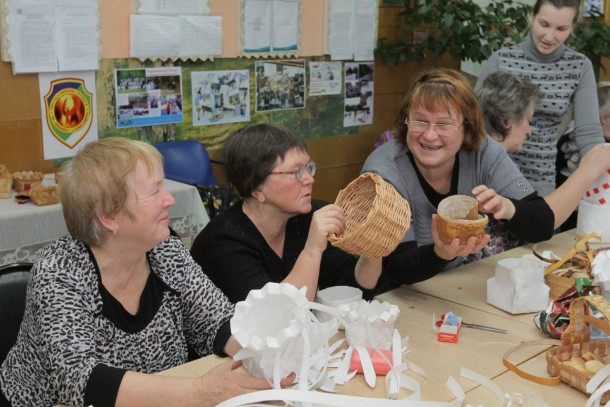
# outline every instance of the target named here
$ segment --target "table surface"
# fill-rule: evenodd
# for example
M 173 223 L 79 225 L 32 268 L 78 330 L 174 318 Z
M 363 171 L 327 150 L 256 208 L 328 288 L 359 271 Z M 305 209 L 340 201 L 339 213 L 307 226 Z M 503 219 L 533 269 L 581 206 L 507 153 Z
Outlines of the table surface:
M 558 386 L 545 386 L 521 378 L 501 364 L 505 351 L 522 342 L 545 338 L 532 323 L 533 314 L 512 315 L 486 303 L 486 280 L 492 276 L 497 260 L 508 257 L 519 257 L 532 251 L 532 245 L 527 245 L 501 254 L 442 273 L 427 281 L 410 286 L 404 286 L 376 298 L 381 301 L 387 301 L 398 306 L 401 312 L 395 326 L 403 337 L 409 336 L 408 351 L 402 358 L 420 366 L 429 375 L 426 379 L 409 370 L 406 374 L 418 380 L 422 387 L 422 400 L 443 402 L 452 400 L 453 396 L 444 384 L 449 376 L 453 376 L 466 392 L 465 404 L 491 406 L 500 405 L 500 401 L 488 390 L 471 381 L 460 377 L 460 368 L 467 368 L 493 381 L 506 393 L 522 395 L 526 406 L 541 407 L 561 405 L 585 405 L 587 396 L 563 383 Z M 433 314 L 438 316 L 451 310 L 465 321 L 508 329 L 508 335 L 462 327 L 456 344 L 438 342 L 433 327 Z M 509 359 L 531 373 L 546 376 L 546 366 L 545 351 L 550 347 L 540 345 L 523 348 Z M 183 376 L 199 376 L 225 360 L 213 355 L 168 370 L 160 374 Z M 337 393 L 369 397 L 385 397 L 385 386 L 380 380 L 373 390 L 366 385 L 362 375 L 357 376 L 344 386 L 337 386 Z M 576 235 L 573 230 L 557 235 L 550 241 L 539 244 L 540 250 L 551 250 L 560 255 L 566 253 L 574 244 Z M 403 390 L 401 397 L 407 396 L 408 392 Z
M 68 233 L 63 216 L 61 204 L 38 206 L 32 203 L 20 204 L 12 199 L 0 199 L 0 261 L 0 265 L 16 262 L 33 262 L 37 251 L 44 246 Z M 195 237 L 207 223 L 209 219 L 196 187 L 166 179 L 164 185 L 177 201 L 169 210 L 170 216 L 170 225 L 184 240 L 188 248 Z

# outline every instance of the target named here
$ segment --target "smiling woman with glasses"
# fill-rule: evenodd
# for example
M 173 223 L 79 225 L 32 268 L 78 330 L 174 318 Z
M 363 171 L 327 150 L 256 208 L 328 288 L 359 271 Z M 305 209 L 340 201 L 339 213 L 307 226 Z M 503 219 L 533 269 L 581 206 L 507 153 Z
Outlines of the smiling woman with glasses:
M 225 146 L 225 166 L 229 182 L 243 200 L 214 218 L 197 237 L 191 249 L 192 256 L 208 274 L 214 283 L 234 302 L 244 300 L 251 289 L 259 289 L 269 282 L 286 282 L 298 287 L 307 287 L 307 297 L 313 301 L 317 289 L 338 285 L 347 285 L 362 288 L 365 298 L 371 298 L 381 273 L 382 260 L 359 259 L 328 244 L 327 237 L 330 233 L 341 234 L 345 228 L 345 217 L 342 209 L 335 205 L 328 205 L 312 199 L 312 191 L 317 164 L 310 159 L 305 142 L 299 135 L 284 126 L 273 124 L 261 124 L 247 127 L 233 135 Z
M 411 274 L 417 274 L 423 279 L 445 269 L 511 248 L 526 241 L 533 242 L 547 240 L 575 206 L 575 201 L 566 197 L 549 197 L 548 201 L 538 195 L 508 155 L 505 148 L 486 134 L 482 112 L 470 82 L 458 72 L 448 69 L 430 69 L 419 74 L 411 84 L 402 102 L 393 131 L 395 139 L 377 148 L 367 159 L 361 172 L 376 172 L 394 186 L 409 203 L 412 211 L 411 226 L 398 249 L 385 260 L 383 272 L 386 283 L 397 285 L 418 279 Z M 473 196 L 479 201 L 479 211 L 490 215 L 490 221 L 484 238 L 478 244 L 472 237 L 462 246 L 457 238 L 450 244 L 444 244 L 438 237 L 436 212 L 439 202 L 446 197 L 458 194 Z M 609 149 L 596 149 L 597 164 L 592 158 L 592 169 L 578 181 L 588 186 L 610 163 Z M 396 273 L 385 266 L 388 261 L 397 263 L 411 261 L 415 266 Z

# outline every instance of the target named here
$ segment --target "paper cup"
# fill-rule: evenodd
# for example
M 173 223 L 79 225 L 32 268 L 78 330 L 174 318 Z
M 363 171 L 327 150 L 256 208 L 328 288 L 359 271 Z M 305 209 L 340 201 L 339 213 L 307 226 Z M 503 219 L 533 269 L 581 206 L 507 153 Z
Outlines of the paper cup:
M 357 301 L 362 299 L 362 291 L 358 288 L 347 286 L 334 286 L 318 291 L 316 295 L 316 302 L 328 306 L 339 309 L 340 305 L 349 303 L 353 301 Z M 320 322 L 326 322 L 334 318 L 331 314 L 321 311 L 315 311 L 314 313 Z M 343 328 L 340 323 L 339 329 Z
M 438 223 L 438 228 L 440 239 L 446 244 L 450 244 L 455 238 L 459 239 L 462 245 L 466 244 L 468 239 L 473 236 L 480 242 L 485 232 L 484 227 L 488 222 L 487 216 L 478 213 L 478 203 L 476 199 L 465 195 L 456 195 L 443 199 L 439 204 L 437 212 L 439 216 Z

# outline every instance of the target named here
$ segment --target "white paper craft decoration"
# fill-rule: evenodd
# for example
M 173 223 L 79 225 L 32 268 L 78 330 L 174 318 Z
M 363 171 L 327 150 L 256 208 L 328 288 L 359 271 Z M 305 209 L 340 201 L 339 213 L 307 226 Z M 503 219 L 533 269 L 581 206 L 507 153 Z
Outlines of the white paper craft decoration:
M 326 366 L 315 363 L 319 359 L 328 360 L 328 355 L 320 355 L 328 345 L 328 339 L 337 333 L 338 322 L 333 318 L 326 323 L 318 323 L 309 308 L 310 304 L 305 296 L 306 288 L 299 289 L 289 284 L 269 283 L 259 290 L 252 290 L 246 299 L 236 305 L 235 313 L 231 321 L 231 331 L 243 349 L 234 356 L 234 360 L 242 360 L 245 367 L 253 376 L 269 378 L 279 385 L 279 380 L 295 372 L 298 380 L 307 386 L 307 380 L 302 379 L 303 374 L 315 385 Z
M 496 265 L 494 276 L 487 280 L 487 303 L 513 314 L 535 312 L 547 308 L 550 288 L 544 282 L 544 264 L 534 256 L 529 253 L 519 258 L 510 258 L 499 260 Z
M 391 349 L 394 324 L 400 312 L 398 307 L 387 302 L 380 302 L 376 300 L 369 302 L 363 300 L 342 304 L 339 308 L 348 312 L 343 317 L 345 320 L 345 328 L 347 341 L 351 347 L 364 347 L 374 349 Z
M 409 338 L 401 338 L 393 326 L 399 313 L 399 308 L 386 302 L 358 300 L 342 306 L 346 311 L 307 301 L 306 288 L 298 289 L 289 284 L 268 283 L 262 289 L 251 291 L 246 300 L 238 303 L 231 324 L 232 333 L 243 348 L 234 356 L 234 360 L 242 360 L 246 368 L 255 376 L 273 378 L 275 389 L 250 393 L 235 397 L 220 404 L 221 407 L 238 407 L 266 401 L 298 401 L 312 405 L 331 405 L 340 407 L 358 405 L 375 405 L 425 407 L 462 407 L 465 395 L 457 382 L 450 375 L 446 384 L 455 397 L 453 401 L 445 403 L 421 401 L 421 389 L 418 381 L 403 374 L 407 369 L 426 377 L 424 370 L 409 362 L 401 360 Z M 368 355 L 364 347 L 376 349 L 392 349 L 391 370 L 386 376 L 386 389 L 390 400 L 356 397 L 308 391 L 319 388 L 324 389 L 323 385 L 331 375 L 325 371 L 331 360 L 345 356 L 339 364 L 349 366 L 348 353 L 363 350 L 362 355 Z M 352 346 L 331 356 L 342 340 L 328 347 L 328 339 L 337 332 L 337 320 L 333 318 L 322 324 L 316 319 L 311 310 L 330 312 L 346 325 L 346 334 L 351 338 Z M 293 372 L 297 374 L 298 389 L 279 389 L 279 383 L 282 378 Z M 365 378 L 368 384 L 374 386 L 374 373 L 372 369 L 365 369 Z M 400 386 L 412 393 L 406 399 L 396 400 Z M 471 374 L 467 376 L 462 368 L 462 376 L 482 383 Z M 342 368 L 335 365 L 334 378 Z M 372 374 L 372 382 L 367 376 L 366 370 Z
M 597 179 L 592 185 L 579 204 L 577 224 L 577 231 L 578 235 L 585 235 L 594 232 L 598 234 L 604 242 L 610 241 L 610 169 Z

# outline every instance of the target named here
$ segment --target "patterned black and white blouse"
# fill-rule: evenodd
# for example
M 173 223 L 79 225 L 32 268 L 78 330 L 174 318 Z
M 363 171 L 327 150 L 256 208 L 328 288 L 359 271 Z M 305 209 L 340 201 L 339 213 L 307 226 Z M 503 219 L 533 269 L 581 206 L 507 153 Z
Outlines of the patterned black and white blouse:
M 179 239 L 171 237 L 154 248 L 148 255 L 151 274 L 141 297 L 140 308 L 136 315 L 129 314 L 103 287 L 96 261 L 89 248 L 70 236 L 65 236 L 42 250 L 30 274 L 24 319 L 16 343 L 0 369 L 0 390 L 13 406 L 89 405 L 94 400 L 96 406 L 113 405 L 124 372 L 129 370 L 147 373 L 154 373 L 187 362 L 189 349 L 202 356 L 216 351 L 221 352 L 230 334 L 229 322 L 234 310 L 233 306 L 193 260 Z

